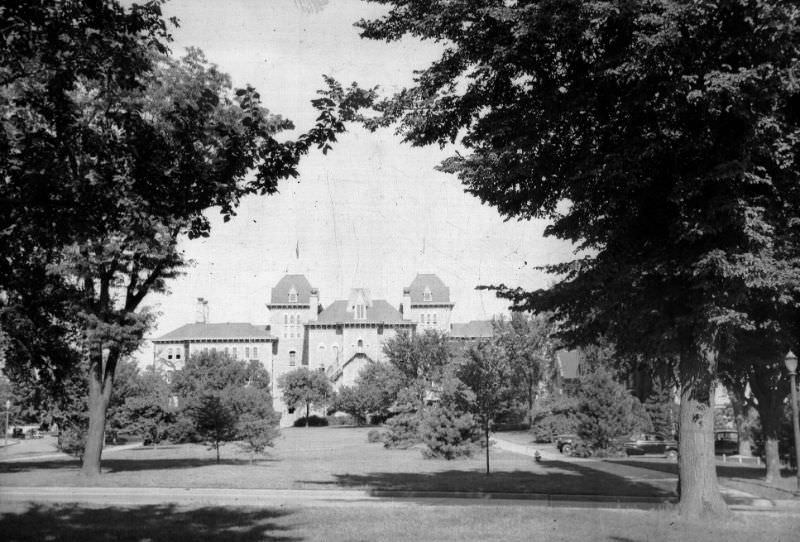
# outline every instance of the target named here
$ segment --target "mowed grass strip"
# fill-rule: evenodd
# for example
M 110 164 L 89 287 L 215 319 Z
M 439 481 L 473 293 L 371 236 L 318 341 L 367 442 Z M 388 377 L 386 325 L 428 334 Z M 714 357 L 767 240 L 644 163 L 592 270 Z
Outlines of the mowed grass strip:
M 586 541 L 609 542 L 699 542 L 724 540 L 728 542 L 789 542 L 795 540 L 800 521 L 795 517 L 764 514 L 737 515 L 723 522 L 685 522 L 669 511 L 649 512 L 636 511 L 555 509 L 514 505 L 450 506 L 394 504 L 380 506 L 352 505 L 339 507 L 259 508 L 235 507 L 186 507 L 170 505 L 117 507 L 19 504 L 0 509 L 0 531 L 9 542 L 77 540 L 162 541 L 319 541 L 334 542 L 410 540 L 480 542 L 492 540 L 515 541 L 540 540 L 570 542 Z
M 619 495 L 665 497 L 672 496 L 673 485 L 634 481 L 614 473 L 590 469 L 587 464 L 562 461 L 535 463 L 532 457 L 491 449 L 491 475 L 485 475 L 485 459 L 481 452 L 470 458 L 449 461 L 424 458 L 418 449 L 390 450 L 377 443 L 367 443 L 368 428 L 329 427 L 325 428 L 286 428 L 268 456 L 250 464 L 249 457 L 233 443 L 223 447 L 221 464 L 215 464 L 214 452 L 201 445 L 191 444 L 142 447 L 107 454 L 103 460 L 103 475 L 95 479 L 80 477 L 78 461 L 35 461 L 0 464 L 0 486 L 52 486 L 167 487 L 281 489 L 363 489 L 429 491 L 537 493 L 595 495 Z

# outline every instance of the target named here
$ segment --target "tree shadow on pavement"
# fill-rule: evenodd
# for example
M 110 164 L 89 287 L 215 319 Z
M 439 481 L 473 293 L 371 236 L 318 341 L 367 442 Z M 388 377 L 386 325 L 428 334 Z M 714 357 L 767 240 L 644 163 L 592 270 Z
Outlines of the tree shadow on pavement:
M 221 507 L 183 508 L 172 505 L 158 505 L 102 508 L 73 505 L 27 505 L 27 509 L 17 512 L 6 512 L 0 515 L 0 529 L 4 539 L 10 542 L 62 540 L 88 541 L 92 540 L 149 541 L 247 542 L 254 541 L 292 542 L 302 540 L 290 534 L 287 527 L 276 524 L 273 520 L 291 514 L 285 511 Z
M 252 464 L 247 459 L 221 459 L 218 464 L 214 458 L 183 458 L 143 459 L 102 459 L 102 473 L 172 469 L 187 469 L 217 465 L 248 466 Z M 81 466 L 79 460 L 59 460 L 39 461 L 23 461 L 0 463 L 0 473 L 17 473 L 30 471 L 52 469 L 79 470 Z M 266 458 L 258 458 L 253 464 L 256 466 L 261 463 L 278 461 L 276 459 Z
M 306 480 L 299 483 L 310 485 L 335 486 L 346 488 L 359 488 L 383 491 L 454 492 L 477 492 L 538 494 L 587 496 L 642 497 L 670 498 L 675 496 L 673 491 L 646 482 L 629 480 L 624 477 L 593 469 L 574 463 L 558 461 L 547 461 L 539 464 L 536 470 L 495 471 L 488 475 L 478 470 L 452 470 L 422 473 L 398 472 L 377 472 L 360 475 L 352 474 L 334 474 L 335 481 L 320 481 Z
M 765 474 L 765 466 L 726 464 L 717 464 L 717 476 L 725 478 L 732 478 L 755 479 L 763 478 Z M 672 474 L 677 476 L 678 469 L 677 462 L 651 461 L 626 459 L 628 460 L 612 460 L 607 462 Z

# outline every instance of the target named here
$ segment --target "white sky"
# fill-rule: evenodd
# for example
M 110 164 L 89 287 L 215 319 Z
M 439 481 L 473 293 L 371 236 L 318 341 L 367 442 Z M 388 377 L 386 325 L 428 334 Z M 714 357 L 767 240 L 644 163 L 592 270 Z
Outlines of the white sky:
M 483 319 L 505 312 L 507 303 L 488 292 L 475 291 L 477 284 L 504 284 L 531 288 L 544 286 L 550 279 L 532 267 L 569 258 L 569 246 L 542 236 L 544 222 L 503 222 L 498 213 L 464 192 L 457 178 L 433 170 L 449 153 L 436 147 L 421 149 L 402 144 L 391 129 L 370 133 L 353 126 L 326 157 L 317 151 L 301 162 L 299 180 L 282 182 L 279 195 L 244 199 L 237 216 L 225 225 L 214 210 L 211 238 L 184 242 L 183 247 L 195 264 L 170 285 L 171 295 L 150 297 L 146 300 L 160 315 L 150 336 L 156 337 L 193 320 L 197 296 L 209 299 L 211 322 L 266 323 L 269 290 L 286 271 L 306 273 L 312 285 L 319 288 L 323 306 L 346 296 L 352 287 L 370 288 L 373 299 L 386 299 L 396 307 L 401 301 L 402 291 L 418 273 L 437 273 L 451 289 L 454 322 Z M 365 87 L 377 85 L 389 93 L 411 83 L 413 70 L 422 68 L 438 55 L 436 44 L 409 40 L 391 44 L 361 40 L 353 22 L 380 14 L 382 7 L 352 0 L 258 0 L 171 0 L 165 7 L 165 16 L 178 16 L 182 26 L 174 31 L 173 53 L 182 55 L 187 45 L 202 48 L 209 60 L 231 75 L 235 86 L 254 85 L 269 109 L 293 120 L 299 131 L 310 128 L 317 114 L 309 102 L 323 85 L 322 74 L 330 74 L 346 85 L 355 80 Z M 153 354 L 147 346 L 140 356 L 144 362 Z M 300 243 L 300 260 L 295 259 L 295 244 Z M 299 7 L 320 4 L 319 11 Z

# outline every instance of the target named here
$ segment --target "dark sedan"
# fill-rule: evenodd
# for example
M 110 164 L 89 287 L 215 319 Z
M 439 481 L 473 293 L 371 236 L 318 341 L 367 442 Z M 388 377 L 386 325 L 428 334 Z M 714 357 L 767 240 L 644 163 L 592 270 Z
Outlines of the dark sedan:
M 632 439 L 624 443 L 625 452 L 628 456 L 635 455 L 659 455 L 667 457 L 669 459 L 673 459 L 677 458 L 678 452 L 678 445 L 677 441 L 667 438 L 663 435 L 655 433 L 643 433 L 634 436 Z

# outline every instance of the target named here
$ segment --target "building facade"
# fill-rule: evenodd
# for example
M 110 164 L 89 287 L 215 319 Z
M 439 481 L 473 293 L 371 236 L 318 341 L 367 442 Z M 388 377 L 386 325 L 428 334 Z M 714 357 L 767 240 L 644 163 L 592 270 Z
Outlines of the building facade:
M 452 335 L 454 339 L 473 340 L 492 336 L 492 323 L 474 321 L 467 324 L 452 324 L 451 317 L 453 308 L 449 288 L 435 274 L 419 274 L 403 292 L 402 304 L 397 309 L 384 299 L 373 299 L 368 288 L 353 289 L 347 299 L 335 300 L 323 309 L 318 291 L 302 274 L 286 274 L 272 287 L 267 305 L 269 324 L 260 326 L 249 324 L 212 324 L 207 322 L 208 312 L 207 303 L 198 309 L 199 322 L 188 324 L 154 340 L 154 364 L 167 371 L 179 370 L 189 355 L 203 351 L 225 352 L 233 357 L 243 359 L 257 359 L 270 373 L 275 411 L 282 413 L 281 426 L 289 426 L 300 414 L 283 404 L 277 383 L 281 375 L 301 367 L 325 372 L 335 388 L 353 384 L 361 371 L 367 364 L 385 362 L 383 347 L 386 341 L 400 333 L 413 333 L 434 330 Z

